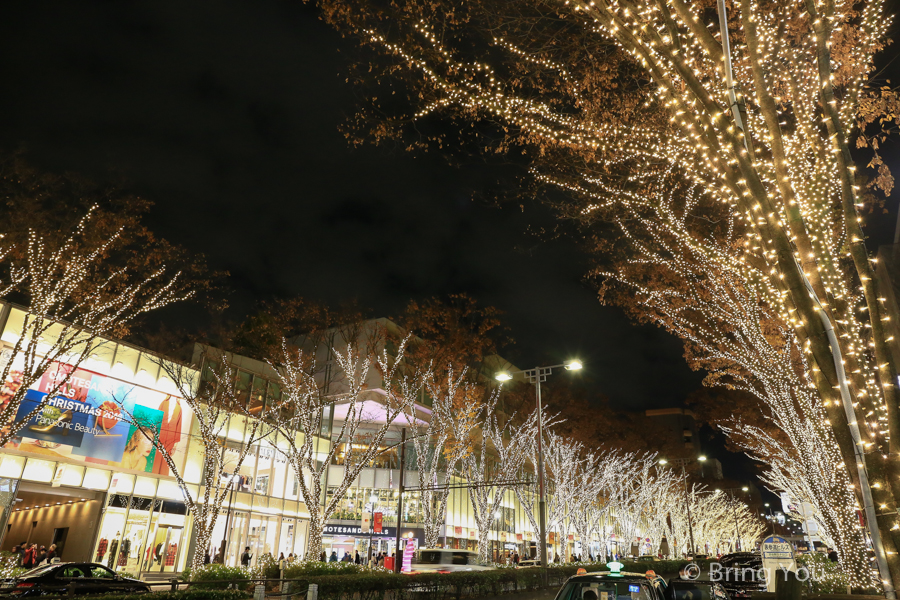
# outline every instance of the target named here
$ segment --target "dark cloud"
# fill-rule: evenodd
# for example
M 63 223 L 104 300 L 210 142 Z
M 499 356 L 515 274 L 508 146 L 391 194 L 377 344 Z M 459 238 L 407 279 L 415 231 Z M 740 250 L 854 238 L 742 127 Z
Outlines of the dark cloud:
M 700 381 L 684 364 L 679 343 L 656 328 L 632 326 L 616 309 L 602 307 L 580 280 L 588 265 L 568 240 L 540 243 L 525 233 L 527 227 L 549 225 L 553 218 L 541 206 L 496 210 L 468 199 L 491 181 L 491 169 L 478 163 L 453 169 L 433 155 L 414 156 L 378 148 L 350 149 L 336 127 L 353 110 L 354 94 L 340 74 L 354 48 L 318 20 L 313 9 L 297 2 L 202 2 L 108 3 L 83 1 L 75 3 L 5 2 L 0 10 L 0 148 L 25 148 L 34 162 L 50 170 L 74 170 L 96 178 L 121 177 L 158 204 L 153 227 L 167 237 L 208 255 L 216 267 L 232 271 L 236 310 L 246 309 L 253 299 L 289 293 L 332 301 L 356 299 L 379 315 L 396 314 L 412 298 L 463 291 L 505 310 L 518 343 L 508 354 L 523 367 L 578 355 L 587 366 L 583 381 L 624 408 L 678 404 Z

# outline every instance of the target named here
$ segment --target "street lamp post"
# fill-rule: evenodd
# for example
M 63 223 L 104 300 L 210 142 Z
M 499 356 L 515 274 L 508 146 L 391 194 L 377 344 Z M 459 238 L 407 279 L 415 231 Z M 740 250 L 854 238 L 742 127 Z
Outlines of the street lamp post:
M 740 488 L 729 488 L 723 491 L 729 492 L 732 503 L 733 514 L 735 522 L 736 532 L 736 551 L 741 551 L 742 547 L 739 528 L 739 522 L 736 509 L 736 504 L 734 496 L 734 491 L 741 491 L 745 493 L 749 491 L 749 489 L 746 485 Z M 724 490 L 717 489 L 716 492 L 720 492 Z
M 538 416 L 537 449 L 538 461 L 537 470 L 539 494 L 539 523 L 540 553 L 541 567 L 548 567 L 546 536 L 545 497 L 542 439 L 543 435 L 543 421 L 541 391 L 541 385 L 552 372 L 553 368 L 564 368 L 568 370 L 578 370 L 582 368 L 581 361 L 573 360 L 567 363 L 519 371 L 499 371 L 495 377 L 498 381 L 503 382 L 511 380 L 514 374 L 523 374 L 527 381 L 535 385 L 536 397 L 536 405 Z
M 772 525 L 772 533 L 774 536 L 775 532 L 775 518 L 773 514 L 769 503 L 765 503 L 764 505 L 768 513 L 768 518 L 770 521 Z
M 225 564 L 225 558 L 227 545 L 227 541 L 230 536 L 229 529 L 232 513 L 233 501 L 233 497 L 235 489 L 239 480 L 239 476 L 235 474 L 230 476 L 223 474 L 219 477 L 230 479 L 231 487 L 229 494 L 229 501 L 227 514 L 223 538 L 220 545 L 220 556 L 221 564 Z
M 691 558 L 696 554 L 696 550 L 693 533 L 692 524 L 692 518 L 690 508 L 690 502 L 688 492 L 686 474 L 686 464 L 694 460 L 685 458 L 668 460 L 662 457 L 658 462 L 663 466 L 670 463 L 681 466 L 682 471 L 686 511 L 688 519 L 690 547 Z M 700 455 L 696 460 L 701 463 L 706 462 L 706 456 Z

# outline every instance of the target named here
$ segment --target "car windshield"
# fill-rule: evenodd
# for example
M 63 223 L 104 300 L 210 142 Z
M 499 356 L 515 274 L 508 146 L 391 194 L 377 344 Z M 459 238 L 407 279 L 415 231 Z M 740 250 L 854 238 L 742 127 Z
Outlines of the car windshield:
M 447 564 L 451 562 L 449 553 L 440 551 L 420 550 L 415 559 L 414 563 L 419 564 Z
M 671 585 L 671 596 L 673 600 L 711 600 L 711 586 L 692 582 L 678 582 Z
M 648 587 L 640 583 L 625 581 L 618 582 L 582 580 L 568 582 L 555 600 L 653 600 L 648 591 Z

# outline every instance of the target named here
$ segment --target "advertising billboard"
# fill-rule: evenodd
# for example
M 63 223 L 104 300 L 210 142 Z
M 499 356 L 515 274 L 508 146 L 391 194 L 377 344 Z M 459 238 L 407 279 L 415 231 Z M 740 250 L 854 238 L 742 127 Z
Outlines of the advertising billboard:
M 166 448 L 179 468 L 183 466 L 190 427 L 190 411 L 184 409 L 180 398 L 86 370 L 57 363 L 27 393 L 15 416 L 16 422 L 24 419 L 43 401 L 56 382 L 70 374 L 70 378 L 47 403 L 45 407 L 25 424 L 14 439 L 5 447 L 52 458 L 69 458 L 87 463 L 114 466 L 123 469 L 168 475 L 169 469 L 156 445 Z M 21 366 L 14 364 L 4 386 L 0 391 L 0 410 L 6 406 L 21 380 Z M 135 420 L 153 433 L 155 444 L 138 431 Z

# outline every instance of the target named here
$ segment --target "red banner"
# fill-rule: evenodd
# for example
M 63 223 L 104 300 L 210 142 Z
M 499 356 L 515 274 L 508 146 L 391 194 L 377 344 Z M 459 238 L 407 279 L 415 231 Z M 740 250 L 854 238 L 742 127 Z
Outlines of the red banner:
M 382 533 L 383 529 L 382 530 L 383 518 L 383 513 L 379 512 L 375 512 L 373 516 L 374 518 L 374 533 Z

